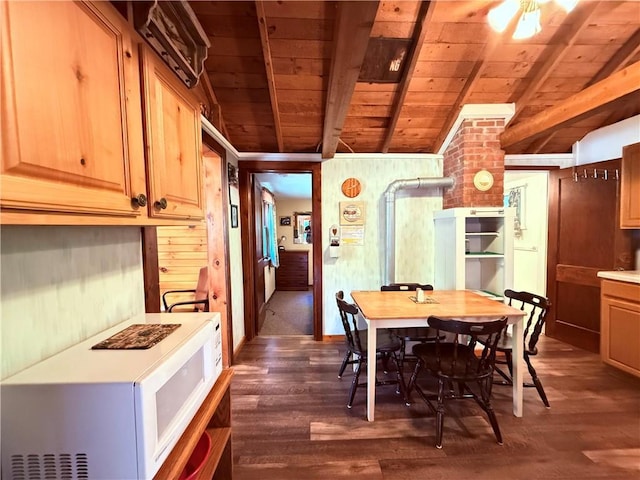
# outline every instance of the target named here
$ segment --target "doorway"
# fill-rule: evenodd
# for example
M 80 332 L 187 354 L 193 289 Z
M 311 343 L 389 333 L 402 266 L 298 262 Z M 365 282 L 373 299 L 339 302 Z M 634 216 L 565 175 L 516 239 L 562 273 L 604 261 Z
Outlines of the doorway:
M 262 322 L 267 314 L 265 287 L 265 272 L 269 272 L 269 262 L 264 259 L 262 240 L 261 202 L 262 192 L 256 176 L 264 173 L 289 174 L 304 173 L 311 174 L 311 211 L 318 213 L 311 216 L 311 232 L 321 232 L 321 164 L 317 162 L 286 162 L 240 161 L 239 168 L 240 216 L 243 235 L 242 241 L 244 284 L 245 324 L 245 334 L 247 342 L 257 336 Z M 313 336 L 315 340 L 322 340 L 322 250 L 321 236 L 313 234 L 311 238 L 310 264 L 312 268 L 312 288 Z

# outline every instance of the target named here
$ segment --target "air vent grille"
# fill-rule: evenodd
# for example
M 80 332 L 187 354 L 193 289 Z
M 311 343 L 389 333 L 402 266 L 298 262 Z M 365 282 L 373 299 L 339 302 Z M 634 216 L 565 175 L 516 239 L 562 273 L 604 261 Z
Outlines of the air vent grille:
M 14 480 L 85 480 L 89 479 L 89 471 L 87 454 L 81 453 L 76 454 L 46 454 L 40 455 L 36 454 L 16 455 L 11 455 L 11 478 Z

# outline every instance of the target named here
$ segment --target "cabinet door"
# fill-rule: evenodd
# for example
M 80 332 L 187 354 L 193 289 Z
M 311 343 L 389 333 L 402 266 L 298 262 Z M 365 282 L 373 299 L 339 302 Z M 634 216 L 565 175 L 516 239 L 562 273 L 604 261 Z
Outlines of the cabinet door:
M 1 150 L 1 204 L 3 208 L 56 212 L 138 216 L 144 211 L 132 205 L 131 198 L 146 191 L 141 133 L 142 129 L 137 52 L 133 51 L 126 24 L 113 7 L 105 3 L 65 2 L 0 2 L 1 59 L 0 110 Z
M 154 217 L 196 219 L 203 218 L 202 169 L 200 110 L 198 101 L 181 82 L 147 46 L 142 47 L 143 68 L 145 124 L 145 138 L 149 179 L 149 214 Z
M 621 228 L 640 228 L 640 143 L 626 146 L 623 151 L 620 199 L 620 224 Z

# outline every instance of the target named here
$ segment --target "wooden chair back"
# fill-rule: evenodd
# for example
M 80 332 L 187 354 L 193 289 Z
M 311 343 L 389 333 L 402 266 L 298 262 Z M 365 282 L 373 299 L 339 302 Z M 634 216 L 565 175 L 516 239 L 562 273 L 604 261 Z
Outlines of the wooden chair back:
M 524 335 L 525 348 L 528 354 L 533 355 L 537 354 L 537 343 L 543 328 L 550 305 L 549 299 L 529 292 L 523 291 L 518 292 L 508 289 L 503 294 L 509 299 L 508 304 L 521 310 L 530 312 L 528 313 Z
M 363 346 L 360 336 L 360 332 L 358 328 L 358 315 L 359 311 L 357 306 L 344 300 L 344 295 L 343 291 L 338 291 L 336 294 L 336 300 L 345 335 L 348 348 L 354 353 L 363 354 L 366 350 Z

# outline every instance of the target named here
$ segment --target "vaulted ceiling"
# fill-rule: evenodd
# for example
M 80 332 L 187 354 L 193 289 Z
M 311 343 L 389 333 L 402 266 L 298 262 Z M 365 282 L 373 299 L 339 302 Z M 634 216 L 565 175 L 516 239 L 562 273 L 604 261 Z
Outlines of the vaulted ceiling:
M 581 1 L 569 15 L 552 1 L 542 5 L 542 32 L 526 41 L 510 39 L 516 23 L 512 21 L 503 34 L 494 33 L 487 24 L 487 12 L 500 2 L 471 0 L 409 1 L 190 1 L 191 5 L 211 43 L 202 81 L 211 102 L 216 105 L 214 124 L 240 152 L 322 152 L 323 158 L 331 158 L 336 152 L 435 153 L 441 147 L 463 104 L 515 103 L 515 115 L 500 139 L 506 153 L 570 153 L 572 144 L 592 130 L 640 114 L 640 1 Z M 359 80 L 376 67 L 375 59 L 388 70 L 389 61 L 372 44 L 377 39 L 394 39 L 407 46 L 395 83 L 375 83 Z

